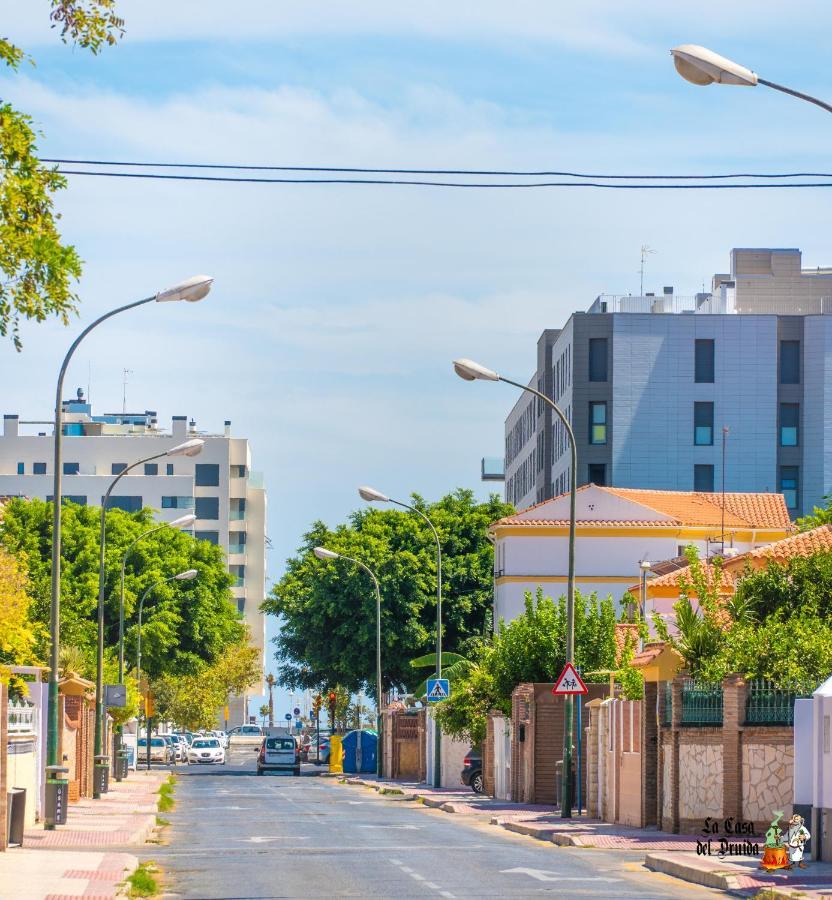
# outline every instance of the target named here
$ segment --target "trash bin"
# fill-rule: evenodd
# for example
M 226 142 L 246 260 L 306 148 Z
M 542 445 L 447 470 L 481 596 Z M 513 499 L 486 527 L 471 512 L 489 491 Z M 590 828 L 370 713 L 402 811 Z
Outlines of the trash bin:
M 376 773 L 376 756 L 378 740 L 377 733 L 373 730 L 354 730 L 345 735 L 342 740 L 343 754 L 343 772 L 348 773 Z
M 68 781 L 65 775 L 70 770 L 60 766 L 46 766 L 47 777 L 45 788 L 45 826 L 47 830 L 53 829 L 55 825 L 62 825 L 66 823 L 68 802 Z
M 25 823 L 26 795 L 26 789 L 13 787 L 8 792 L 8 799 L 7 812 L 8 818 L 7 841 L 8 846 L 22 846 Z
M 119 781 L 126 779 L 128 775 L 128 761 L 129 753 L 128 749 L 124 748 L 117 751 L 115 764 L 116 768 L 116 779 Z
M 109 758 L 107 754 L 94 757 L 94 796 L 97 797 L 109 791 Z

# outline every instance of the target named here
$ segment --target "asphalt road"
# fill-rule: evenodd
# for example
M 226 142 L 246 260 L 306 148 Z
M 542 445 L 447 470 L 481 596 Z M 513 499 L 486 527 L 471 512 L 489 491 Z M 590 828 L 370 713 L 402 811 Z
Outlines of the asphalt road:
M 724 895 L 647 871 L 640 865 L 644 854 L 558 847 L 407 801 L 384 798 L 365 788 L 340 785 L 331 779 L 318 777 L 315 765 L 304 766 L 301 778 L 278 774 L 256 777 L 253 754 L 234 757 L 223 767 L 178 766 L 177 808 L 166 816 L 172 823 L 165 833 L 165 844 L 142 854 L 160 864 L 165 872 L 166 897 L 193 900 L 266 900 L 272 898 L 374 897 L 387 898 L 466 898 L 554 896 L 649 900 L 666 897 L 696 900 Z

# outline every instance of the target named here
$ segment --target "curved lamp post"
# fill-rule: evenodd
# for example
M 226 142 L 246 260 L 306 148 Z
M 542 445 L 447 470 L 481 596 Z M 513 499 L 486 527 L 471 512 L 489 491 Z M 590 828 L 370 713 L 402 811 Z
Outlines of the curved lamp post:
M 377 626 L 376 641 L 377 715 L 377 775 L 381 776 L 383 747 L 382 732 L 382 715 L 381 646 L 381 597 L 379 584 L 377 576 L 367 565 L 356 559 L 335 552 L 322 547 L 315 547 L 313 551 L 317 558 L 324 561 L 329 561 L 340 559 L 353 563 L 365 571 L 373 581 L 376 597 L 376 614 Z
M 59 726 L 58 703 L 58 682 L 60 635 L 61 508 L 62 452 L 62 395 L 64 378 L 71 358 L 84 337 L 101 323 L 118 314 L 148 303 L 178 301 L 194 302 L 203 299 L 210 290 L 213 280 L 210 276 L 198 275 L 150 297 L 116 308 L 101 316 L 84 329 L 71 345 L 62 363 L 56 384 L 54 426 L 53 483 L 53 516 L 51 570 L 50 631 L 50 664 L 48 690 L 47 769 L 58 767 L 58 734 Z M 45 828 L 52 831 L 55 827 L 54 811 L 46 810 Z
M 457 375 L 467 381 L 483 380 L 504 382 L 534 395 L 553 409 L 561 421 L 569 438 L 571 453 L 570 488 L 570 512 L 568 558 L 567 603 L 566 662 L 574 664 L 574 618 L 575 562 L 576 501 L 577 479 L 577 449 L 573 430 L 570 423 L 558 405 L 543 393 L 526 385 L 504 377 L 474 361 L 462 358 L 452 362 Z M 564 728 L 561 818 L 569 818 L 572 814 L 572 741 L 574 710 L 574 697 L 567 694 L 564 698 Z
M 105 708 L 103 694 L 103 668 L 105 609 L 104 595 L 105 589 L 106 512 L 109 499 L 114 488 L 124 476 L 139 466 L 160 458 L 180 456 L 197 456 L 201 451 L 205 442 L 200 439 L 191 439 L 166 450 L 143 458 L 124 468 L 111 482 L 102 499 L 100 515 L 100 541 L 98 595 L 98 619 L 96 681 L 96 711 L 94 747 L 95 765 L 100 768 L 106 767 L 107 756 L 103 749 Z M 94 777 L 93 799 L 99 799 L 104 778 Z
M 407 509 L 418 514 L 427 523 L 431 530 L 436 543 L 437 553 L 437 598 L 436 621 L 436 679 L 441 678 L 442 670 L 442 560 L 441 544 L 437 530 L 428 516 L 418 508 L 394 499 L 368 486 L 358 487 L 358 494 L 367 502 L 389 502 Z M 433 787 L 441 787 L 441 732 L 438 722 L 434 719 L 434 760 Z
M 755 86 L 760 84 L 809 102 L 831 113 L 832 105 L 812 96 L 764 79 L 751 70 L 702 46 L 691 44 L 684 44 L 670 50 L 677 71 L 684 79 L 696 85 L 705 86 L 715 83 L 745 86 Z
M 136 676 L 139 693 L 141 692 L 141 637 L 143 605 L 146 598 L 155 588 L 174 580 L 184 581 L 191 580 L 197 577 L 198 571 L 194 569 L 189 569 L 168 578 L 155 582 L 143 592 L 138 605 L 138 624 L 137 647 Z M 151 717 L 147 716 L 147 769 L 150 770 L 151 738 Z

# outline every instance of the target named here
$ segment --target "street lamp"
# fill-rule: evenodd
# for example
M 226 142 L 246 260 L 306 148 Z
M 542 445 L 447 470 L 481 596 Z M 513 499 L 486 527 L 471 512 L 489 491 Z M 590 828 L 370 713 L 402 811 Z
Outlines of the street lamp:
M 639 565 L 641 573 L 640 618 L 642 622 L 646 619 L 647 603 L 647 576 L 652 567 L 652 563 L 648 560 L 644 559 L 639 561 Z M 642 652 L 644 645 L 644 641 L 641 636 L 639 639 L 639 651 Z
M 141 642 L 142 614 L 144 602 L 147 596 L 156 588 L 173 580 L 188 581 L 197 577 L 198 571 L 194 569 L 189 569 L 168 578 L 155 582 L 145 590 L 140 599 L 138 606 L 137 658 L 136 663 L 136 676 L 139 693 L 141 692 Z M 151 716 L 148 715 L 146 724 L 147 730 L 147 769 L 150 770 L 151 740 Z
M 376 615 L 377 625 L 376 642 L 377 716 L 377 747 L 376 751 L 377 775 L 382 775 L 382 756 L 383 752 L 382 721 L 381 640 L 381 597 L 378 579 L 375 573 L 366 565 L 358 560 L 319 546 L 314 548 L 313 552 L 316 557 L 323 561 L 332 561 L 340 558 L 356 565 L 365 571 L 373 581 L 376 597 Z
M 59 726 L 58 703 L 58 684 L 60 629 L 61 511 L 62 449 L 62 395 L 64 378 L 71 358 L 84 337 L 104 321 L 118 314 L 151 302 L 187 301 L 194 302 L 203 299 L 210 290 L 213 280 L 210 276 L 200 275 L 191 278 L 171 288 L 161 291 L 155 295 L 114 309 L 95 320 L 81 332 L 69 348 L 60 368 L 56 385 L 54 427 L 53 482 L 53 514 L 51 574 L 50 627 L 50 663 L 48 689 L 47 767 L 55 771 L 58 766 L 58 736 Z M 45 828 L 50 831 L 55 829 L 54 810 L 46 809 Z
M 745 86 L 754 86 L 761 84 L 819 106 L 827 111 L 832 113 L 832 105 L 811 96 L 762 78 L 751 70 L 706 48 L 692 44 L 684 44 L 670 50 L 677 71 L 684 79 L 696 85 L 705 86 L 715 83 Z
M 442 562 L 441 543 L 436 529 L 429 517 L 418 508 L 394 499 L 368 486 L 362 486 L 358 488 L 359 495 L 367 502 L 389 502 L 417 513 L 429 526 L 435 539 L 437 551 L 437 598 L 436 621 L 436 679 L 441 678 L 442 667 Z M 441 734 L 439 723 L 434 719 L 434 760 L 433 787 L 441 787 Z
M 118 641 L 118 681 L 120 685 L 124 685 L 124 618 L 125 574 L 128 557 L 136 545 L 146 537 L 164 528 L 185 529 L 192 525 L 196 520 L 196 516 L 192 513 L 166 523 L 162 523 L 141 533 L 128 547 L 123 555 L 120 570 L 119 632 Z M 116 751 L 121 751 L 121 742 L 122 726 L 118 725 L 116 736 L 118 741 Z M 116 768 L 116 781 L 121 780 L 120 766 Z
M 200 439 L 191 439 L 166 450 L 143 458 L 124 468 L 111 482 L 102 499 L 100 514 L 100 541 L 98 599 L 98 625 L 96 675 L 96 711 L 94 753 L 97 768 L 106 768 L 106 755 L 103 751 L 104 723 L 105 709 L 103 695 L 103 669 L 105 610 L 104 596 L 105 588 L 106 510 L 111 493 L 120 480 L 131 471 L 141 465 L 165 457 L 185 456 L 192 457 L 198 455 L 206 442 Z M 99 800 L 104 780 L 103 774 L 99 771 L 94 779 L 93 798 Z
M 557 404 L 543 393 L 531 387 L 504 377 L 474 361 L 462 358 L 452 362 L 457 375 L 467 381 L 483 380 L 488 381 L 501 381 L 530 393 L 552 408 L 561 420 L 569 438 L 571 453 L 570 492 L 570 516 L 568 550 L 567 608 L 566 661 L 574 665 L 574 618 L 575 562 L 576 501 L 577 479 L 577 451 L 575 437 L 570 422 Z M 574 697 L 567 694 L 564 698 L 564 723 L 561 818 L 570 818 L 572 814 L 572 740 L 574 713 Z

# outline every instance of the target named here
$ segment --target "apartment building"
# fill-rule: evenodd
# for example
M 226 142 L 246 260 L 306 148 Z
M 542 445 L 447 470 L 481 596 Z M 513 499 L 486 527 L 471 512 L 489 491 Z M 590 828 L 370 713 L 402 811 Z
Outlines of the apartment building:
M 832 490 L 832 268 L 804 269 L 799 249 L 733 249 L 730 258 L 730 273 L 713 275 L 710 292 L 680 297 L 671 286 L 644 296 L 600 295 L 586 312 L 574 312 L 562 329 L 546 329 L 538 340 L 536 371 L 529 382 L 559 403 L 575 431 L 578 453 L 577 483 L 670 490 L 711 492 L 726 491 L 783 493 L 792 517 L 807 513 Z M 566 432 L 548 406 L 527 395 L 521 395 L 505 421 L 505 500 L 521 509 L 568 491 L 570 454 Z
M 174 416 L 169 432 L 160 427 L 155 412 L 95 414 L 79 388 L 76 398 L 63 403 L 63 497 L 83 505 L 99 505 L 113 477 L 135 461 L 162 452 L 194 436 L 206 442 L 196 457 L 178 456 L 147 463 L 124 476 L 110 498 L 110 505 L 131 512 L 150 506 L 159 521 L 171 521 L 189 512 L 195 513 L 194 537 L 219 545 L 227 555 L 229 570 L 235 578 L 231 593 L 265 662 L 265 617 L 260 610 L 265 594 L 266 495 L 261 474 L 252 472 L 249 440 L 231 435 L 231 421 L 226 421 L 221 435 L 197 430 L 197 424 L 185 416 Z M 52 499 L 53 422 L 21 420 L 17 414 L 6 414 L 0 444 L 0 495 Z M 236 725 L 244 721 L 244 698 L 237 698 L 230 706 L 230 717 Z M 251 687 L 252 695 L 264 694 L 263 681 Z

